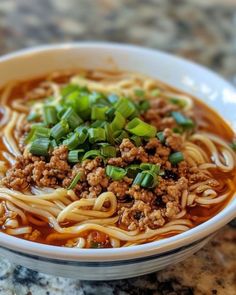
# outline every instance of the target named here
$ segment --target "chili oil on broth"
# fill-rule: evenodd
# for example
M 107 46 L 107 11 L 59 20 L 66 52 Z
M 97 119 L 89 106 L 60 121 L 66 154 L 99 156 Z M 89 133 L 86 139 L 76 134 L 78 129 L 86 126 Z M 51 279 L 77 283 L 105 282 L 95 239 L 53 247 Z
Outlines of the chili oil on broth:
M 210 169 L 213 177 L 219 181 L 221 185 L 221 189 L 220 193 L 223 194 L 228 190 L 229 194 L 223 201 L 217 204 L 209 205 L 203 205 L 197 204 L 193 207 L 187 208 L 187 213 L 181 218 L 191 220 L 193 227 L 213 217 L 224 208 L 234 195 L 236 188 L 236 167 L 231 172 L 224 172 L 214 169 Z M 197 132 L 206 132 L 218 136 L 226 142 L 231 142 L 234 136 L 234 132 L 230 128 L 218 114 L 202 102 L 191 96 L 185 94 L 192 99 L 194 106 L 192 110 L 197 123 L 200 122 Z M 58 235 L 58 233 L 49 222 L 45 219 L 36 215 L 32 214 L 35 219 L 40 221 L 41 225 L 31 222 L 29 217 L 27 226 L 32 227 L 32 233 L 35 229 L 41 233 L 34 241 L 41 243 L 63 246 L 66 242 L 78 237 L 78 236 L 86 240 L 88 236 L 98 235 L 94 242 L 102 243 L 103 240 L 109 240 L 109 234 L 100 233 L 96 230 L 86 230 L 79 234 L 68 234 L 64 233 L 60 234 L 61 238 L 46 240 L 50 234 Z M 18 82 L 15 84 L 7 101 L 7 107 L 12 108 L 11 106 L 15 99 L 24 97 L 46 80 L 56 84 L 67 84 L 74 75 L 74 73 L 68 73 L 64 74 L 57 73 L 46 77 L 42 77 L 28 81 Z M 114 83 L 118 80 L 124 78 L 129 77 L 129 73 L 115 73 L 99 71 L 98 72 L 90 71 L 83 71 L 82 73 L 86 78 L 91 79 L 96 83 L 103 83 L 105 84 Z M 173 230 L 166 233 L 161 233 L 150 238 L 144 238 L 137 240 L 137 244 L 148 242 L 171 236 L 181 232 L 181 230 Z M 12 165 L 8 159 L 7 161 L 4 152 L 9 152 L 5 142 L 1 136 L 0 145 L 0 160 L 6 162 L 6 169 L 10 168 Z M 177 95 L 185 95 L 184 93 L 157 81 L 157 88 L 161 88 Z M 207 150 L 202 142 L 197 142 L 202 149 L 209 155 L 209 150 Z M 76 224 L 76 222 L 65 221 L 64 225 L 68 227 Z M 119 246 L 135 244 L 131 242 L 126 242 L 121 240 Z M 28 239 L 30 235 L 24 234 L 19 234 L 18 237 Z M 109 241 L 105 243 L 105 247 L 111 247 L 112 243 Z M 226 183 L 231 179 L 231 187 L 227 188 Z M 139 80 L 137 79 L 135 87 L 140 88 Z M 18 215 L 16 219 L 21 227 L 21 220 Z M 86 241 L 84 248 L 92 246 Z M 2 225 L 1 231 L 6 232 L 6 228 Z M 133 90 L 132 87 L 127 86 L 128 92 Z M 119 222 L 115 222 L 114 226 L 120 227 Z M 2 205 L 6 208 L 6 201 L 2 201 Z M 109 82 L 103 82 L 108 78 Z M 5 91 L 3 87 L 1 94 Z M 54 91 L 49 89 L 49 93 Z M 38 93 L 40 100 L 40 90 Z M 220 146 L 216 142 L 216 147 Z M 28 212 L 26 216 L 31 216 Z M 4 113 L 2 112 L 2 118 Z

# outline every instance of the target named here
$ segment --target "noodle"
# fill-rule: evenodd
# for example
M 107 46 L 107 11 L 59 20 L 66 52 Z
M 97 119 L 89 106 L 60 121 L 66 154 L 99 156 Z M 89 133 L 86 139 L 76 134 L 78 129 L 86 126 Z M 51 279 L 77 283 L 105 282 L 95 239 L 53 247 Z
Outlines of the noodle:
M 189 129 L 175 124 L 174 119 L 169 117 L 171 112 L 179 112 L 184 116 L 191 118 L 196 105 L 204 111 L 209 111 L 206 107 L 186 94 L 180 93 L 163 83 L 138 74 L 115 72 L 95 71 L 81 71 L 78 76 L 68 72 L 63 76 L 60 72 L 51 73 L 46 79 L 20 86 L 16 82 L 8 84 L 1 94 L 1 110 L 0 129 L 2 136 L 1 144 L 0 175 L 1 179 L 0 192 L 0 215 L 3 222 L 2 230 L 8 234 L 55 245 L 80 248 L 97 247 L 127 247 L 165 238 L 188 230 L 213 216 L 225 205 L 235 190 L 234 175 L 236 167 L 236 156 L 228 143 L 232 136 L 232 132 L 222 139 L 210 124 L 215 117 L 211 113 L 209 121 L 197 117 L 198 126 L 193 126 Z M 120 179 L 116 179 L 111 183 L 99 178 L 100 173 L 108 172 L 98 165 L 99 161 L 88 159 L 73 172 L 71 168 L 74 164 L 70 163 L 63 167 L 63 154 L 58 158 L 54 151 L 50 159 L 45 156 L 32 158 L 28 142 L 24 145 L 21 133 L 28 134 L 32 123 L 27 121 L 27 114 L 37 115 L 34 124 L 42 127 L 43 132 L 48 128 L 37 117 L 45 116 L 43 108 L 45 101 L 50 101 L 50 107 L 57 107 L 65 97 L 62 90 L 70 82 L 69 88 L 80 87 L 75 91 L 85 91 L 84 98 L 90 90 L 93 101 L 111 95 L 131 98 L 137 104 L 143 101 L 143 93 L 156 112 L 141 113 L 141 119 L 150 125 L 163 124 L 164 141 L 147 140 L 143 145 L 139 144 L 131 149 L 124 147 L 118 151 L 119 156 L 106 159 L 105 164 L 118 166 L 118 171 L 126 168 L 127 162 L 138 166 L 140 162 L 159 166 L 158 175 L 153 186 L 144 186 L 139 190 L 140 184 L 131 186 L 131 177 L 127 173 L 120 187 Z M 14 165 L 18 165 L 23 176 L 17 178 L 13 171 L 9 184 L 5 185 L 4 180 Z M 183 153 L 184 161 L 178 165 L 171 162 L 169 153 Z M 174 143 L 168 137 L 175 128 L 178 133 L 173 135 Z M 179 139 L 182 143 L 180 149 L 172 147 Z M 201 210 L 209 209 L 209 218 L 201 214 Z M 78 176 L 79 182 L 72 186 L 74 174 Z M 52 157 L 55 157 L 53 169 L 49 168 Z M 41 165 L 43 173 L 38 175 L 36 169 Z M 99 118 L 94 129 L 100 128 L 99 122 L 104 114 Z M 31 177 L 35 182 L 22 184 Z M 24 189 L 13 189 L 19 183 Z M 92 151 L 101 148 L 98 143 Z M 24 159 L 27 164 L 27 169 L 22 165 Z M 55 177 L 58 172 L 61 183 Z M 110 164 L 110 160 L 121 164 Z M 68 175 L 64 177 L 63 168 Z M 90 187 L 86 189 L 85 180 Z M 114 136 L 116 130 L 112 130 L 112 136 Z M 183 177 L 189 177 L 185 183 Z M 49 138 L 43 133 L 42 138 Z M 121 194 L 128 185 L 128 190 Z M 103 124 L 101 129 L 107 130 Z M 127 117 L 124 121 L 127 127 Z M 24 158 L 19 162 L 19 156 Z M 191 212 L 195 212 L 191 219 Z M 162 188 L 164 182 L 166 187 Z M 57 146 L 58 141 L 54 140 Z M 111 190 L 115 187 L 116 191 Z

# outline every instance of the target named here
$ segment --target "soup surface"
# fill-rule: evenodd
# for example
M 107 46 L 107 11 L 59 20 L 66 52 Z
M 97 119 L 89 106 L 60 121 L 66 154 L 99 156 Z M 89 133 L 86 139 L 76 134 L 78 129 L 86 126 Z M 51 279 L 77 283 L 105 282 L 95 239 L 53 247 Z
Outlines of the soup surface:
M 122 72 L 88 71 L 81 70 L 77 72 L 56 72 L 34 80 L 8 83 L 1 91 L 0 120 L 1 137 L 0 142 L 0 223 L 2 232 L 36 242 L 69 247 L 92 248 L 123 247 L 140 244 L 168 237 L 188 230 L 207 220 L 219 212 L 234 195 L 236 187 L 236 138 L 233 132 L 220 116 L 202 102 L 163 83 L 139 74 Z

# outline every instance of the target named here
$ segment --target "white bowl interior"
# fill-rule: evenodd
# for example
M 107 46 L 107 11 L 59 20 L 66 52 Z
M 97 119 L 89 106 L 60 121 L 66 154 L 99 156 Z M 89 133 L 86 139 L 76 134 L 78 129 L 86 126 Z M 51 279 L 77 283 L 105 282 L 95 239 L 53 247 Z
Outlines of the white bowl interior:
M 39 76 L 52 71 L 59 70 L 85 68 L 115 69 L 139 72 L 161 80 L 177 88 L 185 91 L 203 100 L 220 113 L 236 131 L 236 93 L 233 87 L 217 75 L 202 67 L 182 59 L 161 52 L 124 45 L 101 43 L 83 43 L 81 44 L 70 44 L 46 46 L 39 47 L 35 49 L 24 50 L 16 53 L 10 54 L 0 58 L 0 86 L 12 80 L 22 80 Z M 71 259 L 90 260 L 96 260 L 127 259 L 143 255 L 166 251 L 186 244 L 209 235 L 228 222 L 236 215 L 236 199 L 234 198 L 218 215 L 201 225 L 191 230 L 179 235 L 160 241 L 134 247 L 120 249 L 92 250 L 88 249 L 84 250 L 66 248 L 42 245 L 18 239 L 16 244 L 16 238 L 0 233 L 0 242 L 3 246 L 25 252 L 52 257 L 61 258 L 67 257 Z

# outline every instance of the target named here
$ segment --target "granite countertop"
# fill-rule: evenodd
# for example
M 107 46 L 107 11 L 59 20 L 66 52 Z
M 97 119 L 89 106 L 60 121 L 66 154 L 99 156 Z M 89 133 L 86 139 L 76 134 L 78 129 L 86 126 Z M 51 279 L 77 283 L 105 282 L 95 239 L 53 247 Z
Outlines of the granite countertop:
M 186 57 L 209 67 L 233 81 L 236 74 L 236 0 L 230 0 L 139 0 L 68 0 L 64 1 L 56 0 L 0 0 L 0 54 L 39 44 L 87 40 L 105 40 L 142 45 L 167 51 Z M 55 277 L 35 272 L 20 266 L 10 264 L 7 259 L 0 258 L 0 295 L 91 295 L 95 294 L 104 295 L 147 295 L 151 294 L 176 295 L 204 294 L 231 295 L 236 294 L 236 222 L 222 229 L 212 241 L 203 249 L 183 262 L 159 272 L 141 277 L 132 279 L 108 282 L 89 282 Z

